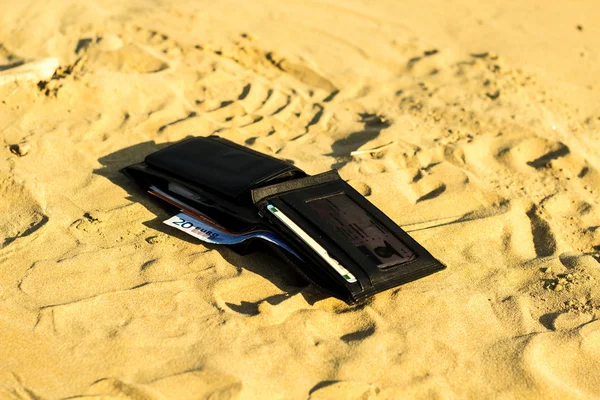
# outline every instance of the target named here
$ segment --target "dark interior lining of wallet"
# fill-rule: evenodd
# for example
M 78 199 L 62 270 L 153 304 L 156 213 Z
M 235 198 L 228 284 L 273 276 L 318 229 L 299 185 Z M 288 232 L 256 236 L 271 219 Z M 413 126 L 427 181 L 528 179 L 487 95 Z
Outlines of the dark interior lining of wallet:
M 283 223 L 273 216 L 265 208 L 261 213 L 270 223 L 275 229 L 274 229 L 288 244 L 292 244 L 294 247 L 302 249 L 301 253 L 303 257 L 308 258 L 310 262 L 322 266 L 316 268 L 312 267 L 316 275 L 326 276 L 327 280 L 335 283 L 340 286 L 354 285 L 355 284 L 350 284 L 342 277 L 302 240 L 294 233 L 289 230 Z M 280 203 L 276 206 L 283 208 Z M 295 216 L 289 215 L 291 219 Z M 359 281 L 357 285 L 362 285 Z M 283 205 L 289 208 L 286 204 Z
M 345 266 L 357 276 L 357 271 L 353 270 L 358 267 L 361 274 L 364 274 L 364 279 L 368 279 L 370 285 L 362 284 L 363 288 L 380 284 L 387 281 L 396 279 L 401 280 L 398 276 L 410 275 L 413 271 L 412 265 L 416 264 L 419 259 L 423 257 L 421 253 L 415 251 L 415 259 L 401 264 L 382 269 L 377 268 L 377 266 L 372 264 L 362 253 L 352 246 L 348 248 L 338 245 L 347 241 L 333 228 L 326 223 L 318 223 L 319 216 L 301 201 L 303 200 L 293 199 L 294 193 L 289 191 L 281 196 L 281 200 L 290 207 L 298 214 L 304 216 L 303 220 L 306 224 L 326 238 L 330 238 L 331 246 L 343 254 L 349 264 Z M 411 250 L 418 247 L 410 237 L 411 241 L 408 244 L 406 239 L 401 237 L 384 225 L 387 230 L 399 240 L 407 246 L 410 246 Z M 350 188 L 345 188 L 344 195 L 349 196 L 353 201 L 357 201 Z M 344 181 L 339 183 L 344 186 L 347 185 Z M 351 265 L 355 265 L 355 268 L 348 268 Z M 333 192 L 326 195 L 328 198 Z M 361 207 L 367 212 L 367 208 Z M 307 188 L 308 191 L 313 188 Z
M 240 231 L 257 225 L 261 225 L 261 221 L 257 212 L 254 218 L 250 220 L 241 221 L 237 218 L 231 217 L 231 213 L 236 213 L 239 217 L 239 210 L 233 210 L 223 207 L 223 201 L 204 191 L 200 192 L 197 188 L 191 188 L 184 182 L 169 176 L 161 176 L 160 172 L 149 170 L 142 168 L 138 169 L 134 166 L 127 168 L 126 172 L 134 177 L 135 181 L 139 183 L 145 191 L 152 185 L 153 185 L 197 209 L 221 224 L 223 226 L 234 231 Z M 201 195 L 214 202 L 214 206 L 211 206 L 193 201 L 182 197 L 168 190 L 168 182 L 176 183 L 188 189 Z M 143 163 L 137 165 L 142 167 Z M 246 208 L 246 214 L 249 214 Z

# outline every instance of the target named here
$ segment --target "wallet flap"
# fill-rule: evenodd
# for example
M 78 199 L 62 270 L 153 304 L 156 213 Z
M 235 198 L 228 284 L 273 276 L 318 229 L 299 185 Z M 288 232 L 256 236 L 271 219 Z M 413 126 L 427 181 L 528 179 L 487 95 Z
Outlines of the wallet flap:
M 286 162 L 257 152 L 229 141 L 216 137 L 199 137 L 188 139 L 146 156 L 145 162 L 152 167 L 165 171 L 188 182 L 214 190 L 228 197 L 235 198 L 254 187 L 281 179 L 306 175 L 301 170 Z

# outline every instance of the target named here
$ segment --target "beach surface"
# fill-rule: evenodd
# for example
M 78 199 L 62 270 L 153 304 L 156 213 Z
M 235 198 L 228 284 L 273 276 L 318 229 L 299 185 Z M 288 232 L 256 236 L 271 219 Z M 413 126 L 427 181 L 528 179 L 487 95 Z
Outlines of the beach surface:
M 1 1 L 0 30 L 0 399 L 110 398 L 151 399 L 591 398 L 600 396 L 600 28 L 598 1 L 479 1 L 435 2 L 333 0 L 289 1 L 58 1 L 25 1 Z M 271 253 L 236 254 L 230 249 L 207 245 L 161 223 L 170 216 L 118 171 L 155 150 L 188 137 L 214 134 L 289 161 L 311 175 L 333 169 L 446 265 L 447 270 L 377 295 L 355 307 L 322 295 Z

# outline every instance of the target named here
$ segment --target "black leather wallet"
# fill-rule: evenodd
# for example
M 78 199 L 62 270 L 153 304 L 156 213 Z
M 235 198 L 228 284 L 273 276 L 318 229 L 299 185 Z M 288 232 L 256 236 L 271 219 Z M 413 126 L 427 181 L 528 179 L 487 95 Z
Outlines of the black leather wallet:
M 268 246 L 306 279 L 326 292 L 351 304 L 376 293 L 428 275 L 445 267 L 381 211 L 351 187 L 334 171 L 311 176 L 289 163 L 252 150 L 216 136 L 190 138 L 148 155 L 143 162 L 126 167 L 122 171 L 147 191 L 151 186 L 168 192 L 169 184 L 176 184 L 194 194 L 192 201 L 189 196 L 184 200 L 209 219 L 232 231 L 268 230 L 274 232 L 294 253 L 272 243 Z

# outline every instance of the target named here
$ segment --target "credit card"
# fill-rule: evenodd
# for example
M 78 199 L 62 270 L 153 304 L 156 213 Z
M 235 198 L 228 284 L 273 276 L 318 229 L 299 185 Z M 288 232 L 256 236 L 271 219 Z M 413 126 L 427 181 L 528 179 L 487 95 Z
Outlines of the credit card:
M 189 215 L 194 217 L 212 226 L 216 226 L 219 230 L 230 233 L 229 231 L 221 226 L 215 221 L 202 213 L 198 210 L 179 200 L 161 190 L 154 186 L 150 186 L 148 192 L 153 195 L 177 207 L 182 211 Z
M 213 203 L 211 200 L 207 199 L 199 194 L 192 191 L 182 186 L 175 183 L 170 182 L 168 185 L 168 190 L 172 192 L 180 195 L 188 199 L 204 205 L 209 205 Z
M 354 283 L 358 281 L 352 273 L 351 273 L 336 260 L 329 255 L 329 253 L 293 221 L 274 205 L 268 203 L 267 208 L 273 215 L 293 232 L 312 249 L 339 274 L 349 283 Z

